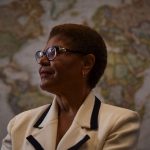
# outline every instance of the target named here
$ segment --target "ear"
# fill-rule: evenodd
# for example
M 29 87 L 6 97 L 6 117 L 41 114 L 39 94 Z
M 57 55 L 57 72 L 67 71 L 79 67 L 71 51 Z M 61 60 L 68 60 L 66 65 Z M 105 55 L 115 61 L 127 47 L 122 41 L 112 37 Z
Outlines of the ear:
M 82 73 L 83 77 L 87 77 L 88 75 L 95 63 L 95 56 L 92 54 L 88 54 L 84 56 L 83 59 L 83 64 Z

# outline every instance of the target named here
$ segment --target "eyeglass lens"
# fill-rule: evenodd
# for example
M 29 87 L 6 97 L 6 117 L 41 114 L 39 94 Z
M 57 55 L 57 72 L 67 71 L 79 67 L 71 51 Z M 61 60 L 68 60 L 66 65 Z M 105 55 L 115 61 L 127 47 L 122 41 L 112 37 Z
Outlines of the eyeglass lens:
M 46 49 L 48 50 L 42 51 L 37 51 L 35 55 L 36 59 L 39 64 L 41 57 L 46 56 L 49 60 L 53 60 L 56 56 L 56 48 L 54 47 L 50 48 Z
M 49 60 L 53 60 L 56 56 L 56 48 L 54 47 L 52 48 L 48 48 L 46 52 L 46 56 L 47 56 Z

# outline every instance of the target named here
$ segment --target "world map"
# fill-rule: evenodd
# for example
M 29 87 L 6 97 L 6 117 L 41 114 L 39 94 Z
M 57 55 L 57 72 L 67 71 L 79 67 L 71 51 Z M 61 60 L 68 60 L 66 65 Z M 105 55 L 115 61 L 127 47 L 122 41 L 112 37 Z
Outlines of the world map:
M 34 59 L 34 54 L 36 50 L 43 47 L 47 39 L 50 29 L 55 25 L 63 23 L 80 23 L 90 26 L 99 32 L 105 40 L 108 51 L 108 62 L 106 71 L 94 90 L 95 94 L 99 96 L 104 102 L 138 111 L 141 117 L 141 129 L 138 150 L 148 150 L 150 146 L 150 133 L 149 129 L 150 119 L 150 61 L 150 0 L 77 0 L 60 0 L 38 0 L 40 1 L 32 0 L 33 1 L 25 0 L 1 0 L 0 3 L 0 60 L 0 83 L 1 93 L 0 91 L 1 116 L 6 121 L 2 125 L 6 127 L 6 125 L 11 117 L 18 113 L 28 109 L 40 106 L 51 101 L 53 96 L 46 93 L 40 90 L 39 85 L 40 80 L 38 74 L 38 66 Z M 7 115 L 5 110 L 9 110 Z

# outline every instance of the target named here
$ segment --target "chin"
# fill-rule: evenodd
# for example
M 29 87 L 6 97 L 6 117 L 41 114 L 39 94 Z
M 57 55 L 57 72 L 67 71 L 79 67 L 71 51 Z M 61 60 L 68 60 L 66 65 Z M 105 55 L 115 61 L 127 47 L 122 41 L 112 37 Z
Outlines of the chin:
M 52 86 L 47 82 L 41 82 L 40 87 L 41 89 L 46 91 Z
M 43 85 L 40 84 L 40 87 L 42 90 L 47 91 L 46 88 L 47 90 L 47 87 Z
M 57 92 L 55 85 L 51 83 L 43 83 L 43 81 L 40 85 L 40 88 L 45 91 L 53 94 L 57 93 L 56 90 Z

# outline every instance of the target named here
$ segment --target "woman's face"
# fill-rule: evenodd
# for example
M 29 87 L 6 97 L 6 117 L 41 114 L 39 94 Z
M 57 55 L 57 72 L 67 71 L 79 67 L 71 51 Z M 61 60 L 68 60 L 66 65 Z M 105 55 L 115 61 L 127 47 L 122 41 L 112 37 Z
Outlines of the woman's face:
M 40 85 L 42 89 L 55 94 L 59 94 L 68 90 L 75 90 L 75 89 L 80 87 L 83 83 L 83 74 L 82 76 L 83 63 L 82 56 L 70 53 L 60 53 L 62 54 L 58 54 L 54 60 L 50 61 L 46 58 L 48 57 L 43 56 L 40 61 L 40 67 L 39 71 L 41 79 L 41 83 Z M 62 38 L 59 36 L 55 36 L 49 40 L 45 48 L 46 49 L 49 47 L 56 46 L 60 46 L 64 48 L 70 48 L 67 43 L 68 40 L 66 38 Z

